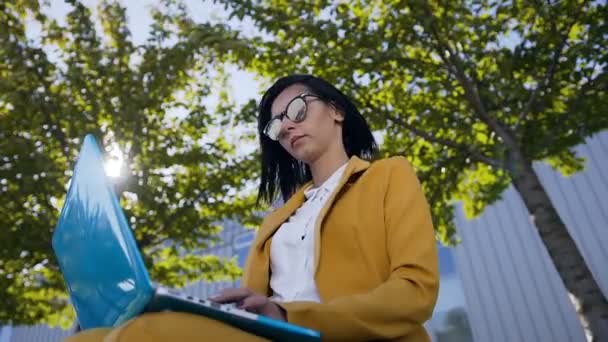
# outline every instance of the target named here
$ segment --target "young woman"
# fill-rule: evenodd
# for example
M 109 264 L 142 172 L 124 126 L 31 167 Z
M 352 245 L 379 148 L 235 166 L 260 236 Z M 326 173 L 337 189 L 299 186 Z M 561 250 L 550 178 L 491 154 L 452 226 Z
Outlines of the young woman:
M 280 79 L 268 89 L 261 101 L 258 122 L 261 146 L 262 173 L 258 201 L 274 202 L 280 192 L 284 204 L 266 217 L 258 232 L 247 261 L 241 288 L 226 289 L 211 300 L 223 303 L 236 303 L 243 309 L 320 331 L 324 340 L 357 341 L 380 340 L 409 341 L 428 341 L 429 337 L 422 325 L 432 314 L 438 291 L 438 260 L 430 211 L 412 166 L 402 156 L 374 161 L 377 149 L 373 136 L 365 120 L 347 96 L 323 79 L 309 75 L 293 75 Z M 138 338 L 177 338 L 176 334 L 191 330 L 193 335 L 183 336 L 201 339 L 222 336 L 222 340 L 254 340 L 258 338 L 204 318 L 175 313 L 145 315 L 114 331 L 110 335 Z M 148 327 L 148 335 L 143 335 L 144 327 Z

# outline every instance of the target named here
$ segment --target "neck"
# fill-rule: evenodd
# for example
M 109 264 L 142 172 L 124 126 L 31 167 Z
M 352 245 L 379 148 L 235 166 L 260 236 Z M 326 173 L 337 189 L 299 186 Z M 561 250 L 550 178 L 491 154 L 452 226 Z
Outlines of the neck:
M 318 187 L 330 177 L 337 169 L 343 165 L 348 162 L 349 158 L 344 149 L 345 148 L 338 148 L 333 151 L 328 151 L 313 162 L 309 164 L 312 176 L 314 187 Z

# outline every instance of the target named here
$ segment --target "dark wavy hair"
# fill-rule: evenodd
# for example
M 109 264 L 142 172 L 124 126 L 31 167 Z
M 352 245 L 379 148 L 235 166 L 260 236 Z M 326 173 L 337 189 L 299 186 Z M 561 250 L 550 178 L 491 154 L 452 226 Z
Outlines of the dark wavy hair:
M 285 201 L 301 186 L 312 179 L 310 168 L 305 164 L 295 159 L 277 142 L 272 140 L 262 133 L 271 116 L 271 106 L 278 95 L 287 88 L 296 84 L 304 86 L 309 92 L 317 96 L 326 103 L 334 106 L 339 111 L 344 114 L 343 129 L 342 137 L 346 152 L 349 158 L 354 155 L 366 160 L 372 160 L 377 156 L 378 150 L 377 144 L 365 119 L 350 99 L 343 93 L 324 79 L 310 75 L 303 75 L 298 74 L 287 76 L 279 79 L 265 92 L 259 104 L 258 125 L 258 132 L 261 148 L 261 178 L 257 200 L 258 205 L 262 201 L 271 203 L 276 200 L 277 188 L 280 188 L 282 199 Z

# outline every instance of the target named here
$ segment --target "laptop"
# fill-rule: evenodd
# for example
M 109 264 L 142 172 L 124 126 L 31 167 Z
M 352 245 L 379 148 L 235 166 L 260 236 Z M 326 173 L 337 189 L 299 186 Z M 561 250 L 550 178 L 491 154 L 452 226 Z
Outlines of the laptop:
M 257 335 L 276 341 L 320 341 L 320 332 L 239 309 L 229 304 L 220 304 L 186 295 L 178 291 L 157 286 L 151 280 L 129 225 L 111 184 L 105 175 L 102 153 L 94 137 L 89 134 L 84 139 L 73 173 L 70 185 L 52 239 L 52 245 L 80 325 L 82 330 L 99 327 L 115 327 L 145 312 L 155 312 L 168 310 L 196 314 L 220 321 Z

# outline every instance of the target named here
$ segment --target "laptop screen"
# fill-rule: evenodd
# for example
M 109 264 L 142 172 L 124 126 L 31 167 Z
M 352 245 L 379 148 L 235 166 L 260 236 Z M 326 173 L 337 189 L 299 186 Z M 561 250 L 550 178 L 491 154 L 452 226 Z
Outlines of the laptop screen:
M 102 154 L 93 136 L 88 134 L 84 140 L 73 174 L 70 185 L 52 240 L 54 250 L 82 329 L 116 326 L 140 313 L 148 303 L 154 292 L 150 279 L 130 228 L 112 187 L 105 174 Z

